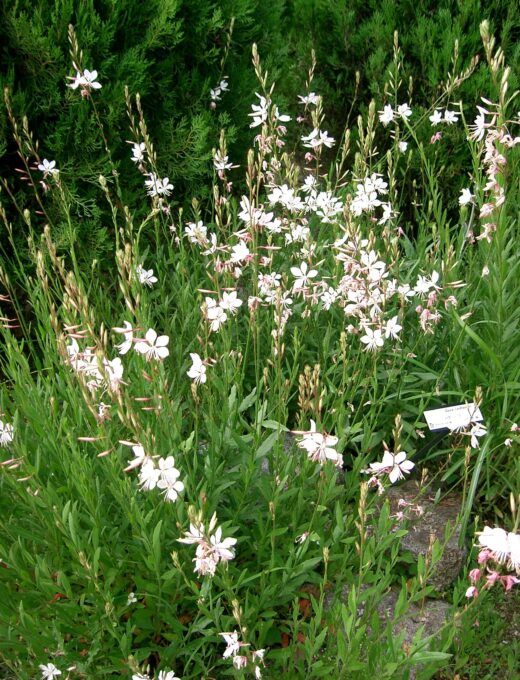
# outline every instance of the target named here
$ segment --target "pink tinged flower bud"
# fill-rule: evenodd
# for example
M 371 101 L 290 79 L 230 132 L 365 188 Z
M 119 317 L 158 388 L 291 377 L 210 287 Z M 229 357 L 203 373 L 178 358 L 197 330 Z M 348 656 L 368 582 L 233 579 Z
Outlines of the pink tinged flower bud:
M 474 586 L 470 586 L 467 590 L 465 594 L 466 597 L 469 598 L 476 598 L 478 595 L 478 591 L 476 587 Z
M 487 582 L 490 586 L 494 585 L 495 582 L 500 579 L 500 575 L 497 571 L 489 570 L 489 567 L 488 569 L 488 574 L 486 577 Z
M 469 572 L 469 577 L 472 584 L 476 584 L 480 578 L 482 574 L 480 569 L 477 568 L 473 569 Z
M 486 564 L 492 556 L 492 552 L 488 549 L 484 549 L 479 552 L 477 560 L 479 564 Z

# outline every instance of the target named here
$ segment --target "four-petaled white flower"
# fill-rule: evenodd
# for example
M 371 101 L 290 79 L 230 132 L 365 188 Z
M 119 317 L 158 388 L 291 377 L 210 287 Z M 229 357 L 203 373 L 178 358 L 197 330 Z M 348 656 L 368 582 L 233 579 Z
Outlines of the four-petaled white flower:
M 409 106 L 408 103 L 403 103 L 405 104 L 398 105 L 396 114 L 404 118 L 409 118 L 412 114 L 412 110 Z
M 442 113 L 441 111 L 436 109 L 433 114 L 429 117 L 430 123 L 431 121 L 432 126 L 435 126 L 441 123 L 443 119 Z
M 268 115 L 268 107 L 269 105 L 267 99 L 263 96 L 257 93 L 256 94 L 260 101 L 258 105 L 252 104 L 251 107 L 253 112 L 248 115 L 254 119 L 250 125 L 251 128 L 256 127 L 262 124 L 267 121 Z
M 147 176 L 150 178 L 145 180 L 145 186 L 146 186 L 148 195 L 152 197 L 159 196 L 163 196 L 168 197 L 173 189 L 173 185 L 169 181 L 169 177 L 159 178 L 155 173 L 151 173 Z
M 212 298 L 206 297 L 205 300 L 205 311 L 207 320 L 210 321 L 210 330 L 213 332 L 217 332 L 222 324 L 227 320 L 227 315 L 224 309 Z
M 306 262 L 302 262 L 299 267 L 291 267 L 290 271 L 296 279 L 293 285 L 293 290 L 297 291 L 305 288 L 312 278 L 315 278 L 318 274 L 317 270 L 309 270 Z
M 179 494 L 184 490 L 184 484 L 178 480 L 180 473 L 175 467 L 174 456 L 169 456 L 165 459 L 161 457 L 158 462 L 159 478 L 156 484 L 157 488 L 163 490 L 166 501 L 174 502 L 177 499 Z
M 372 330 L 371 328 L 364 326 L 365 335 L 360 338 L 361 342 L 365 344 L 367 350 L 372 351 L 376 351 L 378 347 L 382 347 L 384 344 L 384 340 L 382 335 L 382 331 L 379 329 Z
M 39 665 L 39 668 L 42 673 L 42 680 L 52 680 L 63 673 L 52 663 L 48 664 L 44 665 L 43 664 Z
M 386 126 L 394 120 L 394 111 L 391 105 L 385 105 L 383 110 L 379 112 L 379 119 L 382 124 Z
M 131 159 L 133 162 L 137 162 L 141 163 L 144 159 L 144 156 L 146 147 L 144 142 L 139 143 L 134 143 L 132 149 L 132 155 Z
M 231 656 L 235 656 L 239 652 L 242 645 L 238 639 L 239 635 L 237 631 L 230 633 L 219 633 L 224 639 L 226 643 L 227 647 L 223 654 L 223 658 L 227 658 Z
M 231 262 L 238 263 L 245 260 L 250 257 L 250 252 L 248 247 L 246 243 L 241 240 L 240 242 L 232 247 L 231 258 Z
M 140 283 L 149 287 L 153 287 L 151 286 L 159 280 L 154 275 L 153 269 L 145 270 L 142 265 L 136 265 L 136 274 Z
M 371 463 L 368 469 L 361 472 L 378 476 L 382 474 L 388 474 L 390 482 L 393 484 L 398 480 L 404 478 L 404 474 L 409 474 L 415 465 L 412 461 L 408 460 L 406 452 L 393 453 L 387 450 L 384 453 L 382 462 Z
M 48 175 L 56 176 L 59 174 L 59 170 L 56 167 L 56 163 L 54 160 L 50 161 L 43 159 L 42 163 L 38 165 L 38 170 L 42 171 L 45 179 Z
M 343 463 L 343 457 L 333 447 L 338 443 L 338 438 L 334 436 L 320 433 L 316 431 L 316 425 L 315 421 L 310 419 L 311 430 L 303 434 L 303 438 L 298 444 L 299 447 L 305 449 L 307 452 L 309 459 L 322 464 L 329 460 L 333 461 L 337 467 L 341 467 Z
M 470 443 L 472 448 L 479 448 L 479 443 L 478 438 L 487 435 L 487 428 L 481 423 L 474 423 L 471 428 L 469 432 L 467 433 L 470 437 Z
M 139 353 L 145 355 L 147 360 L 151 360 L 153 359 L 160 360 L 164 359 L 170 354 L 167 346 L 169 342 L 169 337 L 165 335 L 158 336 L 156 331 L 149 328 L 145 335 L 145 339 L 137 341 L 135 345 L 135 350 Z
M 82 94 L 88 94 L 91 89 L 99 89 L 103 86 L 97 81 L 98 73 L 96 70 L 90 71 L 85 69 L 82 75 L 78 70 L 75 77 L 68 77 L 73 81 L 68 86 L 74 90 L 81 86 Z
M 192 379 L 196 384 L 202 384 L 206 383 L 207 378 L 206 373 L 206 367 L 198 353 L 190 353 L 190 357 L 192 362 L 192 365 L 187 373 L 188 377 Z
M 237 312 L 238 308 L 242 305 L 243 301 L 237 297 L 237 292 L 235 291 L 228 292 L 224 291 L 222 295 L 222 298 L 219 303 L 220 306 L 223 310 L 228 311 L 234 316 Z
M 385 328 L 385 338 L 389 338 L 398 339 L 398 333 L 402 330 L 402 326 L 398 324 L 398 317 L 397 315 L 387 321 Z
M 330 148 L 335 144 L 335 139 L 329 136 L 327 131 L 322 131 L 315 127 L 310 134 L 306 136 L 302 136 L 301 138 L 304 147 L 314 149 L 319 149 L 323 146 Z
M 6 446 L 13 441 L 14 434 L 14 430 L 12 425 L 8 423 L 4 423 L 1 419 L 0 421 L 0 446 Z
M 301 104 L 308 105 L 315 105 L 319 104 L 320 96 L 313 92 L 308 93 L 310 94 L 304 96 L 298 95 L 298 99 L 299 99 Z
M 457 122 L 459 118 L 457 112 L 448 110 L 446 109 L 444 113 L 444 122 L 448 124 L 449 125 L 453 124 Z

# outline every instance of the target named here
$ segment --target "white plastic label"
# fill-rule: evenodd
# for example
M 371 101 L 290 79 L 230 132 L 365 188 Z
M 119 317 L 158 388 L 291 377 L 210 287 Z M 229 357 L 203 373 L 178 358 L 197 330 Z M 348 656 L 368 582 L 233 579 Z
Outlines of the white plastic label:
M 430 431 L 436 431 L 444 429 L 452 430 L 469 426 L 470 423 L 482 422 L 484 419 L 480 410 L 474 402 L 466 404 L 462 404 L 431 410 L 423 412 Z

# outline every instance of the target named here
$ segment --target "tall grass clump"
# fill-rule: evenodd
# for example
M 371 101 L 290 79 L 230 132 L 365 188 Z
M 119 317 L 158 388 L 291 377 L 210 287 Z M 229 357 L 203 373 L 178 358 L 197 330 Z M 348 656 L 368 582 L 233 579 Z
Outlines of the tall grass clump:
M 116 164 L 98 96 L 108 84 L 81 52 L 73 27 L 69 31 L 72 67 L 62 75 L 81 114 L 96 122 L 90 138 L 103 149 L 105 170 L 95 178 L 96 204 L 102 206 L 110 267 L 84 257 L 85 242 L 74 211 L 74 173 L 13 109 L 9 91 L 4 98 L 18 156 L 18 173 L 33 194 L 28 208 L 18 200 L 7 177 L 2 182 L 1 393 L 0 656 L 19 678 L 148 678 L 291 677 L 406 678 L 414 668 L 429 678 L 449 659 L 456 623 L 448 621 L 435 640 L 418 633 L 411 642 L 393 628 L 410 606 L 433 594 L 430 578 L 444 551 L 437 539 L 415 566 L 400 561 L 399 544 L 406 531 L 384 498 L 389 486 L 412 474 L 442 490 L 460 489 L 462 538 L 472 540 L 471 524 L 499 523 L 507 529 L 486 526 L 478 539 L 494 579 L 472 569 L 470 590 L 459 583 L 448 595 L 459 608 L 499 579 L 510 589 L 520 568 L 517 540 L 520 470 L 513 454 L 518 444 L 519 387 L 515 290 L 518 265 L 518 115 L 504 56 L 485 23 L 481 26 L 487 77 L 477 109 L 454 99 L 457 87 L 474 74 L 470 67 L 457 75 L 431 109 L 417 113 L 410 104 L 397 37 L 384 98 L 373 101 L 352 127 L 335 138 L 326 127 L 323 98 L 313 89 L 314 59 L 293 111 L 282 107 L 254 45 L 253 67 L 258 83 L 248 120 L 253 143 L 245 158 L 232 158 L 224 128 L 212 152 L 212 182 L 182 210 L 148 127 L 141 97 L 126 90 L 124 102 L 129 124 L 127 170 L 141 186 L 141 196 L 128 191 Z M 462 402 L 475 403 L 486 422 L 467 419 L 435 446 L 428 447 L 424 410 Z M 443 159 L 454 127 L 462 132 L 471 162 L 457 169 L 463 186 L 453 205 Z M 380 621 L 377 606 L 392 585 L 400 590 L 393 617 Z

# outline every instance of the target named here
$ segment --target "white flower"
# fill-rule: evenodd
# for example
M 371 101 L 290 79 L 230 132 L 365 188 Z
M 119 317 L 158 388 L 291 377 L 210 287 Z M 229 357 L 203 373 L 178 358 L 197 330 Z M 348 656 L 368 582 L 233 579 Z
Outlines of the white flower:
M 398 316 L 394 316 L 394 317 L 387 321 L 385 328 L 385 338 L 391 338 L 398 339 L 398 333 L 402 330 L 402 326 L 398 324 Z
M 52 680 L 63 673 L 52 663 L 44 665 L 39 665 L 39 669 L 41 670 L 42 674 L 42 680 Z
M 135 345 L 135 350 L 139 353 L 145 355 L 147 360 L 156 359 L 161 360 L 167 357 L 169 353 L 167 346 L 169 342 L 169 337 L 164 335 L 158 336 L 155 330 L 151 329 L 147 330 L 144 340 L 139 340 Z
M 408 143 L 405 141 L 400 141 L 398 144 L 398 148 L 401 153 L 405 153 L 408 147 Z
M 459 197 L 459 204 L 460 206 L 464 206 L 469 204 L 473 202 L 474 196 L 469 188 L 466 188 L 462 189 L 461 194 Z
M 219 330 L 220 326 L 224 324 L 227 319 L 227 315 L 223 308 L 218 304 L 212 298 L 206 297 L 205 300 L 205 312 L 206 318 L 210 323 L 210 327 L 211 331 L 216 332 Z
M 479 448 L 478 438 L 487 435 L 487 428 L 480 423 L 476 423 L 472 425 L 472 426 L 468 434 L 470 437 L 470 443 L 472 448 Z
M 98 74 L 97 70 L 90 71 L 85 69 L 82 75 L 78 70 L 75 77 L 68 77 L 73 81 L 68 86 L 75 90 L 81 85 L 82 93 L 89 93 L 91 89 L 99 89 L 102 87 L 100 83 L 96 81 Z
M 233 165 L 229 160 L 227 155 L 222 156 L 220 150 L 216 150 L 214 154 L 213 160 L 215 169 L 219 172 L 223 172 L 230 169 L 238 167 L 237 165 Z
M 228 292 L 224 291 L 222 297 L 221 301 L 219 303 L 221 309 L 228 311 L 233 315 L 235 315 L 238 309 L 242 304 L 242 300 L 237 297 L 237 292 L 235 291 Z
M 327 131 L 322 131 L 315 127 L 310 134 L 306 136 L 302 136 L 301 139 L 304 147 L 314 149 L 319 149 L 323 146 L 330 148 L 335 144 L 335 139 L 329 136 Z
M 381 123 L 385 126 L 394 120 L 394 113 L 393 109 L 391 105 L 385 105 L 383 111 L 379 111 L 379 119 Z
M 180 473 L 175 467 L 174 456 L 169 456 L 165 459 L 161 457 L 158 462 L 159 475 L 159 479 L 156 484 L 158 488 L 164 491 L 164 494 L 167 501 L 173 502 L 178 498 L 178 494 L 184 490 L 184 484 L 178 480 Z
M 503 563 L 510 557 L 511 545 L 510 536 L 515 536 L 517 535 L 507 533 L 504 529 L 497 527 L 493 528 L 485 526 L 483 530 L 478 537 L 479 545 L 493 552 L 496 561 Z
M 134 143 L 132 149 L 132 155 L 131 159 L 133 162 L 137 162 L 141 163 L 144 159 L 145 148 L 145 142 L 139 143 Z
M 14 430 L 12 425 L 4 422 L 0 419 L 0 446 L 6 446 L 13 441 L 14 434 Z
M 234 667 L 238 670 L 247 666 L 248 661 L 248 657 L 244 655 L 237 655 L 233 657 L 233 663 Z
M 123 342 L 116 346 L 120 355 L 124 355 L 131 349 L 133 337 L 133 330 L 132 325 L 129 321 L 124 321 L 124 328 L 117 327 L 113 328 L 113 331 L 124 335 L 125 339 Z
M 308 266 L 306 262 L 302 262 L 299 267 L 291 267 L 290 271 L 296 279 L 293 285 L 293 290 L 300 290 L 310 283 L 310 279 L 315 278 L 318 274 L 317 270 L 308 270 Z
M 174 674 L 176 673 L 172 670 L 168 671 L 161 671 L 159 672 L 157 680 L 181 680 Z
M 382 331 L 378 329 L 373 330 L 368 327 L 364 327 L 365 335 L 360 338 L 361 342 L 365 344 L 367 350 L 372 351 L 376 351 L 378 347 L 382 347 L 384 344 L 384 340 L 382 336 Z
M 329 460 L 333 461 L 337 467 L 341 467 L 343 463 L 343 457 L 333 447 L 338 443 L 338 438 L 327 434 L 323 434 L 316 431 L 316 422 L 310 419 L 311 427 L 309 432 L 303 434 L 303 438 L 298 444 L 299 447 L 305 449 L 307 452 L 309 459 L 322 464 Z
M 256 96 L 259 98 L 260 102 L 258 105 L 252 104 L 251 107 L 253 112 L 247 115 L 253 118 L 253 122 L 250 125 L 251 128 L 256 127 L 262 124 L 267 121 L 268 115 L 268 103 L 266 98 L 256 92 Z
M 137 598 L 134 592 L 130 592 L 128 595 L 127 602 L 127 606 L 128 606 L 137 602 Z
M 140 264 L 136 266 L 136 274 L 138 278 L 140 283 L 149 287 L 153 287 L 151 286 L 159 280 L 154 276 L 153 269 L 146 270 Z
M 407 460 L 407 454 L 404 452 L 400 452 L 396 454 L 389 451 L 385 451 L 381 463 L 371 463 L 368 469 L 361 471 L 366 474 L 373 474 L 377 476 L 384 474 L 388 474 L 391 484 L 395 483 L 399 479 L 404 479 L 404 474 L 408 474 L 414 467 L 414 462 Z
M 186 532 L 184 538 L 177 539 L 177 541 L 182 543 L 189 544 L 202 544 L 205 540 L 204 526 L 201 524 L 198 526 L 190 523 L 190 531 Z
M 49 175 L 56 176 L 59 174 L 59 170 L 56 167 L 56 163 L 54 160 L 50 161 L 43 159 L 42 163 L 38 165 L 38 170 L 44 173 L 44 178 L 48 177 Z
M 239 633 L 235 631 L 231 633 L 219 633 L 224 639 L 226 643 L 227 647 L 223 654 L 223 658 L 227 658 L 231 656 L 235 656 L 240 650 L 241 644 L 238 639 Z
M 141 467 L 139 475 L 139 483 L 142 490 L 151 491 L 156 487 L 159 481 L 161 473 L 159 469 L 155 467 L 155 463 L 151 458 L 147 458 Z
M 403 118 L 409 118 L 412 114 L 412 110 L 409 106 L 408 103 L 405 103 L 397 106 L 397 115 L 401 116 Z
M 435 126 L 442 122 L 443 117 L 441 111 L 436 109 L 433 114 L 429 117 L 430 123 L 431 121 L 432 126 Z
M 128 466 L 124 469 L 124 473 L 130 471 L 144 464 L 147 460 L 152 460 L 150 456 L 145 453 L 144 447 L 138 444 L 131 447 L 134 454 L 134 459 L 128 461 Z
M 493 126 L 493 121 L 487 124 L 486 121 L 485 116 L 490 114 L 487 110 L 480 106 L 476 106 L 479 112 L 475 119 L 473 125 L 470 125 L 469 128 L 471 130 L 470 139 L 477 141 L 481 141 L 484 137 L 486 130 L 487 129 Z
M 190 242 L 196 244 L 201 245 L 205 245 L 208 243 L 207 236 L 207 228 L 200 219 L 197 223 L 188 223 L 184 230 L 185 234 Z
M 231 258 L 231 262 L 238 263 L 245 260 L 250 256 L 250 252 L 245 242 L 241 240 L 240 242 L 232 247 Z
M 457 122 L 459 118 L 457 112 L 453 111 L 450 111 L 446 109 L 444 113 L 444 122 L 450 125 L 455 123 Z
M 173 185 L 169 182 L 169 178 L 165 177 L 162 179 L 158 178 L 155 173 L 149 173 L 149 179 L 145 180 L 145 186 L 146 186 L 148 195 L 152 197 L 159 196 L 164 196 L 168 197 L 173 189 Z
M 206 383 L 207 378 L 206 373 L 206 367 L 200 357 L 198 353 L 190 353 L 190 357 L 192 362 L 192 366 L 187 373 L 188 377 L 192 379 L 196 384 L 202 384 Z
M 234 558 L 235 554 L 233 548 L 237 541 L 237 539 L 229 537 L 222 540 L 222 531 L 221 527 L 217 527 L 215 534 L 210 537 L 210 544 L 213 551 L 221 560 L 228 561 Z
M 315 105 L 319 104 L 320 96 L 313 92 L 308 93 L 310 94 L 304 96 L 298 95 L 298 98 L 302 104 L 307 105 L 312 104 L 310 105 Z
M 103 359 L 103 365 L 107 374 L 108 382 L 110 389 L 114 391 L 117 391 L 122 380 L 123 372 L 124 368 L 121 359 L 117 356 L 114 360 Z

